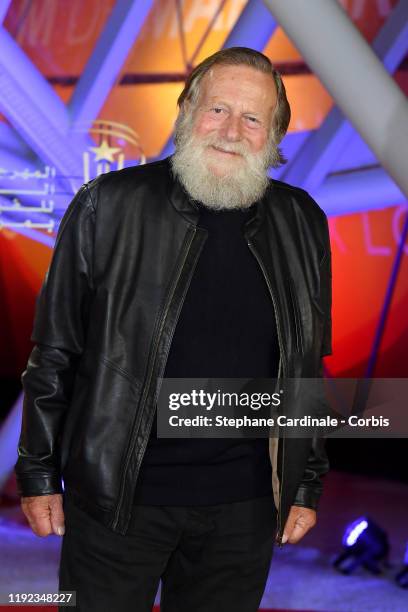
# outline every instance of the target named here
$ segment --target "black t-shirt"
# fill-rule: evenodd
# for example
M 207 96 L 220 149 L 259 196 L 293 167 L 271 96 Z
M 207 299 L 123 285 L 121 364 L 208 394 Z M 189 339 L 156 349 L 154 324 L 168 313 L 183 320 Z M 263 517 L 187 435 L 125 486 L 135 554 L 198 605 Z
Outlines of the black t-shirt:
M 261 269 L 244 238 L 243 226 L 256 211 L 256 204 L 245 210 L 210 210 L 199 203 L 200 213 L 199 227 L 208 229 L 208 236 L 200 255 L 177 322 L 168 357 L 164 377 L 181 378 L 273 378 L 278 374 L 279 352 L 273 303 Z M 175 439 L 157 438 L 157 422 L 155 418 L 136 487 L 135 503 L 159 505 L 208 505 L 238 501 L 272 493 L 268 439 L 220 439 L 215 438 Z

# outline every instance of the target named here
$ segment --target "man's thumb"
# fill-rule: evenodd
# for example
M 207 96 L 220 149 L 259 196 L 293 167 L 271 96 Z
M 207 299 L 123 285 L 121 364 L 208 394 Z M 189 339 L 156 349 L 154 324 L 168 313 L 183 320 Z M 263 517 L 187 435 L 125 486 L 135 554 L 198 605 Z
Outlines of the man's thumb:
M 65 531 L 65 524 L 63 508 L 62 501 L 62 497 L 58 496 L 50 502 L 50 518 L 52 529 L 55 534 L 60 536 L 64 535 Z

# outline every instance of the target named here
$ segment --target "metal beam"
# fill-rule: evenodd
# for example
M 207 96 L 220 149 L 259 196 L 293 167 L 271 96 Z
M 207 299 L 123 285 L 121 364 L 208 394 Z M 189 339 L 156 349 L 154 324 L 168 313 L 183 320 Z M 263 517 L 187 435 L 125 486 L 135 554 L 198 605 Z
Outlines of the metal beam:
M 277 23 L 261 0 L 249 0 L 224 43 L 222 48 L 229 48 L 233 46 L 247 46 L 259 51 L 262 51 L 275 31 Z M 163 159 L 174 152 L 173 133 L 170 137 L 167 141 L 157 159 Z
M 0 432 L 0 492 L 5 485 L 12 471 L 17 458 L 17 450 L 19 437 L 21 428 L 23 394 L 21 392 L 1 427 Z
M 407 199 L 395 183 L 382 168 L 363 169 L 343 174 L 329 176 L 317 189 L 310 192 L 321 208 L 330 216 L 350 214 L 377 209 L 381 209 L 406 203 Z
M 351 146 L 355 131 L 339 108 L 335 106 L 331 109 L 319 128 L 310 134 L 308 139 L 295 157 L 291 158 L 280 174 L 282 179 L 289 183 L 300 185 L 307 190 L 316 190 L 333 166 L 333 163 L 346 148 Z M 401 0 L 390 16 L 373 42 L 373 49 L 390 73 L 394 72 L 404 57 L 408 44 L 408 5 L 405 0 Z
M 270 12 L 265 6 L 262 0 L 250 0 L 245 6 L 233 28 L 223 44 L 223 48 L 229 48 L 237 46 L 250 46 L 251 48 L 262 52 L 273 34 L 277 26 L 276 21 Z
M 406 212 L 403 227 L 396 254 L 393 262 L 390 276 L 375 335 L 365 373 L 365 377 L 369 379 L 373 377 L 377 360 L 385 330 L 387 321 L 390 315 L 392 307 L 392 302 L 401 268 L 405 246 L 408 234 L 408 212 Z
M 395 7 L 373 42 L 373 49 L 389 73 L 394 73 L 403 59 L 408 48 L 408 5 L 406 0 L 400 0 Z
M 11 3 L 11 0 L 0 0 L 0 25 L 2 24 L 6 16 Z
M 4 149 L 8 152 L 24 159 L 31 163 L 35 160 L 35 156 L 30 148 L 11 126 L 4 122 L 0 122 L 0 141 L 1 143 L 0 156 Z M 0 157 L 0 166 L 4 166 Z
M 120 72 L 122 66 L 153 4 L 153 0 L 117 0 L 104 29 L 100 36 L 82 75 L 76 87 L 68 107 L 69 112 L 72 123 L 91 123 L 98 115 Z
M 68 138 L 69 125 L 68 114 L 63 103 L 44 78 L 19 47 L 12 37 L 5 29 L 0 27 L 0 109 L 9 121 L 22 137 L 44 162 L 56 167 L 60 174 L 70 176 L 82 176 L 81 152 L 75 146 L 79 140 L 75 138 Z
M 289 3 L 284 0 L 263 0 L 276 19 L 296 45 L 309 65 L 330 93 L 340 108 L 371 148 L 380 162 L 404 193 L 408 195 L 408 175 L 405 161 L 408 157 L 408 107 L 404 94 L 389 75 L 365 40 L 337 1 L 316 0 L 312 3 L 306 3 L 302 0 L 293 0 Z M 319 39 L 319 45 L 314 44 Z

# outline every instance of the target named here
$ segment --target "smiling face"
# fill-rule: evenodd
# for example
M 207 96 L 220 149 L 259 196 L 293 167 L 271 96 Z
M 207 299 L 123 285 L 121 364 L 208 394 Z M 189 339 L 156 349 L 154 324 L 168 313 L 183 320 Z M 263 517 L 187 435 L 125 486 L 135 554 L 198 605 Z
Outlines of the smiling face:
M 201 140 L 207 151 L 207 162 L 212 171 L 220 177 L 232 172 L 237 165 L 244 162 L 246 154 L 257 154 L 264 150 L 267 145 L 277 98 L 276 87 L 272 76 L 245 65 L 217 65 L 203 77 L 198 98 L 193 111 L 193 134 L 197 142 Z
M 263 196 L 269 184 L 268 167 L 275 165 L 280 156 L 272 124 L 277 99 L 276 89 L 273 76 L 246 65 L 232 65 L 221 64 L 213 66 L 202 78 L 195 93 L 183 102 L 175 127 L 175 152 L 171 160 L 173 171 L 191 197 L 214 209 L 247 208 Z

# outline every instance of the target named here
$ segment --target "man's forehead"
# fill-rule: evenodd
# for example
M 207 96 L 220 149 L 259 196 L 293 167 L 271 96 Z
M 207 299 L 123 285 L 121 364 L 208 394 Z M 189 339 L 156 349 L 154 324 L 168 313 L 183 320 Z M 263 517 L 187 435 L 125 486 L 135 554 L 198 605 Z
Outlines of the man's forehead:
M 277 101 L 277 95 L 273 77 L 250 67 L 244 66 L 250 70 L 247 74 L 251 78 L 251 72 L 259 73 L 261 79 L 257 79 L 258 74 L 255 74 L 255 80 L 251 79 L 248 84 L 242 77 L 244 72 L 236 73 L 240 78 L 235 79 L 231 78 L 234 70 L 221 72 L 219 69 L 225 66 L 218 66 L 211 69 L 204 75 L 200 89 L 199 96 L 202 102 L 209 103 L 241 103 L 245 108 L 246 112 L 260 112 L 267 113 L 271 111 L 275 108 Z M 226 66 L 233 69 L 240 68 L 242 66 Z
M 267 95 L 273 94 L 276 95 L 276 87 L 272 75 L 263 72 L 247 65 L 226 65 L 220 64 L 209 69 L 202 79 L 202 91 L 205 90 L 208 95 L 216 95 L 217 91 L 222 90 L 226 87 L 232 87 L 235 80 L 237 87 L 242 83 L 243 79 L 250 80 L 254 89 L 252 94 L 257 95 L 261 92 Z
M 242 75 L 244 72 L 248 76 L 253 76 L 253 78 L 258 78 L 271 77 L 273 76 L 253 66 L 250 66 L 246 64 L 216 64 L 209 69 L 204 76 L 210 79 L 214 79 L 223 77 L 234 78 L 234 73 Z

